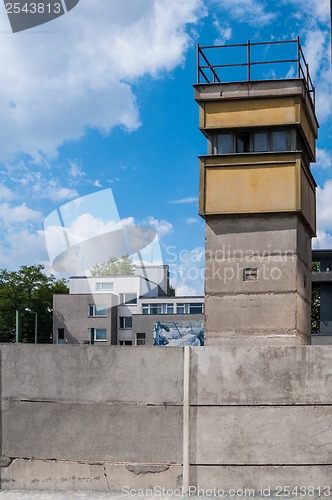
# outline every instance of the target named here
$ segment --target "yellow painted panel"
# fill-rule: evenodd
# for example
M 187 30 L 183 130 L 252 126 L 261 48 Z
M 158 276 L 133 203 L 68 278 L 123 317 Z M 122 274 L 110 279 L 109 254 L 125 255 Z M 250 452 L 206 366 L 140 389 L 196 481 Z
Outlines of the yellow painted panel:
M 205 214 L 233 213 L 251 213 L 285 211 L 293 211 L 300 210 L 297 200 L 297 187 L 299 184 L 298 172 L 294 165 L 287 165 L 275 167 L 271 166 L 255 168 L 231 168 L 224 167 L 220 168 L 206 168 L 205 175 Z
M 272 126 L 296 123 L 296 111 L 294 98 L 288 97 L 274 99 L 254 99 L 227 101 L 219 100 L 205 103 L 205 126 L 208 128 L 231 128 L 265 126 Z
M 315 189 L 312 185 L 308 178 L 303 168 L 301 176 L 301 211 L 303 215 L 307 221 L 314 234 L 316 233 L 316 210 L 315 193 Z
M 304 109 L 302 107 L 301 110 L 301 126 L 304 133 L 309 144 L 311 152 L 312 152 L 314 158 L 316 158 L 316 143 L 314 134 L 312 129 L 309 123 L 309 121 Z

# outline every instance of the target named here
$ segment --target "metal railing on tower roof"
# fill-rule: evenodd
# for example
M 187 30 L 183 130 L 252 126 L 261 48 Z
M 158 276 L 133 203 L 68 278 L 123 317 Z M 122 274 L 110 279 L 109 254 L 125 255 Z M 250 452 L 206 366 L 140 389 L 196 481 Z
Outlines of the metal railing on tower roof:
M 308 64 L 306 60 L 298 37 L 296 40 L 288 40 L 250 43 L 250 41 L 244 44 L 233 44 L 206 46 L 197 45 L 197 80 L 199 84 L 204 83 L 223 83 L 231 81 L 248 81 L 276 79 L 298 78 L 303 80 L 308 94 L 311 98 L 313 104 L 315 104 L 315 89 L 310 74 Z M 255 56 L 254 51 L 258 49 L 264 49 L 264 56 L 267 56 L 272 47 L 280 47 L 288 49 L 294 47 L 293 53 L 288 59 L 283 57 L 270 60 L 260 60 L 261 54 Z M 247 61 L 243 62 L 243 54 L 236 56 L 242 58 L 240 62 L 234 62 L 234 56 L 230 56 L 230 50 L 226 53 L 227 49 L 244 49 Z M 265 74 L 253 75 L 253 71 L 256 66 L 260 68 L 264 65 L 269 67 L 269 73 Z M 279 76 L 274 70 L 277 65 L 284 68 L 288 64 L 288 72 L 284 75 Z M 234 72 L 236 68 L 245 69 L 245 76 L 234 77 Z M 226 70 L 232 68 L 233 79 L 230 79 L 225 76 Z M 231 60 L 222 64 L 219 63 L 220 60 Z M 212 58 L 217 58 L 218 63 L 214 63 Z M 221 59 L 222 55 L 226 58 Z

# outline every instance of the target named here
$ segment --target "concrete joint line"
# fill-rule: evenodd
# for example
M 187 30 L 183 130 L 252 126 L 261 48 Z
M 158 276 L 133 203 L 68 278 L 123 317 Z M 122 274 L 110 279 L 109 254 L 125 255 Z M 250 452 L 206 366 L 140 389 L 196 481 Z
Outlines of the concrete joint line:
M 189 492 L 189 471 L 190 467 L 189 458 L 189 412 L 190 410 L 189 393 L 190 367 L 190 346 L 184 346 L 184 365 L 183 388 L 183 492 Z

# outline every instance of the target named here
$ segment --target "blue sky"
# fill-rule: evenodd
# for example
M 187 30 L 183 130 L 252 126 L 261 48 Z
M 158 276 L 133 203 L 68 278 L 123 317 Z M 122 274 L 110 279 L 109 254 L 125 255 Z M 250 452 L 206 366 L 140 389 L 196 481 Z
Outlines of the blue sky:
M 287 39 L 300 37 L 317 91 L 317 114 L 320 125 L 317 163 L 311 167 L 319 187 L 317 191 L 318 238 L 314 242 L 315 247 L 332 248 L 332 99 L 330 63 L 329 0 L 314 0 L 308 3 L 298 0 L 263 1 L 259 0 L 83 0 L 67 14 L 43 26 L 12 35 L 4 7 L 0 5 L 0 110 L 1 130 L 0 153 L 0 268 L 16 269 L 21 265 L 43 263 L 48 271 L 52 272 L 45 243 L 44 220 L 50 212 L 78 197 L 111 188 L 120 217 L 126 223 L 151 226 L 158 234 L 164 263 L 171 264 L 173 281 L 178 294 L 202 294 L 201 274 L 204 243 L 204 221 L 198 217 L 198 155 L 206 153 L 206 142 L 198 128 L 198 108 L 193 98 L 192 84 L 196 83 L 196 43 L 206 45 Z

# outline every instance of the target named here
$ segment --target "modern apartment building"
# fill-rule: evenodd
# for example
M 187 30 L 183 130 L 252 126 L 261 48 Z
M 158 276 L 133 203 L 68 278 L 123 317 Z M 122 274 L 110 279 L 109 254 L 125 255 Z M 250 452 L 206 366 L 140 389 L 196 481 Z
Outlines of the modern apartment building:
M 53 307 L 54 311 L 53 320 L 53 342 L 59 344 L 70 344 L 91 343 L 102 345 L 202 345 L 204 333 L 203 325 L 204 311 L 204 297 L 169 297 L 169 273 L 168 266 L 148 266 L 143 268 L 137 267 L 135 275 L 122 275 L 103 277 L 93 277 L 79 276 L 71 277 L 69 281 L 69 294 L 63 295 L 54 295 Z

